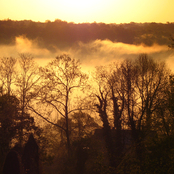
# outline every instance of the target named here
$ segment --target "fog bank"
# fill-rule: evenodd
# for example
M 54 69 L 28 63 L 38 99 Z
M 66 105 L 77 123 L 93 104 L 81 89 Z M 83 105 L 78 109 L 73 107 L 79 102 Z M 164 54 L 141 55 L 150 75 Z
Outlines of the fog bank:
M 138 58 L 139 54 L 146 53 L 150 56 L 157 60 L 164 60 L 170 67 L 170 68 L 174 67 L 174 50 L 169 49 L 168 46 L 163 46 L 156 44 L 151 46 L 139 45 L 127 44 L 119 42 L 114 42 L 107 40 L 97 40 L 86 43 L 80 42 L 75 43 L 70 47 L 65 47 L 60 49 L 57 45 L 51 45 L 54 47 L 54 51 L 49 50 L 45 48 L 40 47 L 36 40 L 29 40 L 28 38 L 21 36 L 15 38 L 15 45 L 0 45 L 0 57 L 14 57 L 18 58 L 20 53 L 30 53 L 40 65 L 44 66 L 51 60 L 57 56 L 63 54 L 69 54 L 69 56 L 73 58 L 80 59 L 83 68 L 91 69 L 96 66 L 109 64 L 114 61 L 119 61 L 125 59 L 133 59 Z

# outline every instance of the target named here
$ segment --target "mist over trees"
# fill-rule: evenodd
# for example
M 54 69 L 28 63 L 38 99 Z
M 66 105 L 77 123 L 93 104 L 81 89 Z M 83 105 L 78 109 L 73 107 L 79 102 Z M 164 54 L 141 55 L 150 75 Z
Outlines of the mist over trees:
M 23 66 L 19 67 L 21 68 L 17 68 L 17 59 L 11 57 L 7 57 L 1 58 L 1 74 L 0 72 L 1 82 L 0 80 L 1 88 L 0 98 L 1 102 L 0 109 L 1 140 L 1 156 L 0 160 L 1 162 L 0 166 L 2 171 L 2 167 L 6 154 L 16 142 L 21 148 L 26 141 L 30 133 L 34 133 L 37 137 L 41 137 L 40 136 L 41 129 L 35 124 L 34 117 L 30 115 L 27 109 L 27 105 L 29 102 L 28 91 L 30 90 L 29 86 L 31 81 L 32 75 L 27 73 L 28 69 L 28 65 L 32 70 L 32 67 L 30 67 L 30 63 L 31 59 L 29 55 L 20 54 L 19 64 Z M 34 83 L 33 79 L 31 83 Z
M 80 41 L 84 43 L 96 40 L 109 40 L 113 42 L 120 42 L 128 44 L 134 44 L 136 45 L 143 44 L 147 46 L 151 46 L 155 43 L 161 45 L 170 45 L 171 41 L 170 36 L 174 37 L 173 36 L 174 30 L 174 23 L 168 23 L 164 24 L 160 23 L 138 23 L 118 24 L 92 23 L 84 23 L 78 24 L 72 23 L 68 23 L 65 21 L 58 20 L 58 19 L 53 22 L 47 20 L 45 23 L 29 21 L 25 20 L 26 21 L 13 21 L 8 19 L 6 20 L 0 21 L 0 44 L 6 44 L 4 45 L 14 44 L 15 40 L 15 37 L 20 36 L 24 36 L 28 38 L 37 42 L 40 47 L 43 47 L 48 49 L 54 51 L 54 45 L 60 48 L 64 48 L 72 45 Z
M 17 58 L 11 57 L 0 57 L 0 173 L 2 173 L 3 164 L 7 154 L 16 144 L 22 148 L 32 132 L 39 146 L 39 154 L 43 168 L 42 173 L 48 174 L 65 174 L 69 173 L 76 174 L 97 174 L 164 173 L 174 173 L 173 163 L 174 151 L 173 145 L 174 141 L 174 76 L 171 71 L 167 66 L 165 62 L 160 61 L 165 55 L 160 52 L 160 57 L 153 58 L 146 54 L 140 54 L 137 58 L 133 52 L 131 54 L 123 52 L 128 59 L 107 65 L 98 66 L 89 74 L 84 73 L 79 60 L 70 55 L 64 54 L 56 57 L 44 67 L 38 66 L 31 54 L 21 53 Z M 126 44 L 150 46 L 154 44 L 168 46 L 173 49 L 174 34 L 174 23 L 140 23 L 118 24 L 90 23 L 80 23 L 82 24 L 69 23 L 57 19 L 53 22 L 47 20 L 45 23 L 29 21 L 13 21 L 8 19 L 0 21 L 0 45 L 11 46 L 16 44 L 16 37 L 28 38 L 34 46 L 41 48 L 39 51 L 46 49 L 54 53 L 58 50 L 67 50 L 72 49 L 79 44 L 87 44 L 94 41 L 110 41 L 114 43 L 121 42 Z M 96 47 L 89 48 L 85 45 L 83 51 L 84 56 L 88 51 L 91 55 L 97 54 L 96 49 L 104 49 L 109 51 L 110 44 L 106 43 L 100 48 L 101 43 L 98 42 Z M 110 56 L 107 51 L 104 56 L 109 61 Z M 111 55 L 115 54 L 114 45 L 111 51 Z M 102 50 L 99 55 L 102 59 Z M 129 49 L 134 49 L 129 45 Z M 143 52 L 143 49 L 137 53 Z
M 78 111 L 80 106 L 75 106 L 75 102 L 73 99 L 72 94 L 79 89 L 83 90 L 85 87 L 87 79 L 87 75 L 82 73 L 79 66 L 79 62 L 74 59 L 72 59 L 67 55 L 62 55 L 57 57 L 56 58 L 56 59 L 48 64 L 45 68 L 41 68 L 40 71 L 42 79 L 41 85 L 42 83 L 42 85 L 35 94 L 32 94 L 40 99 L 37 100 L 40 100 L 40 104 L 44 106 L 45 107 L 52 107 L 55 111 L 58 118 L 59 119 L 62 117 L 65 123 L 65 126 L 60 125 L 58 122 L 56 123 L 51 123 L 64 131 L 66 135 L 67 146 L 69 153 L 71 149 L 70 145 L 69 120 L 69 115 L 76 111 Z M 32 107 L 30 107 L 32 111 L 36 112 L 35 113 L 43 118 L 44 117 L 40 111 L 36 111 L 39 109 L 35 109 Z M 46 114 L 49 115 L 50 111 Z M 70 104 L 73 102 L 74 104 Z
M 80 62 L 66 54 L 58 56 L 43 67 L 38 66 L 30 54 L 19 54 L 19 58 L 7 57 L 1 58 L 0 65 L 0 128 L 1 132 L 0 141 L 1 144 L 0 149 L 1 159 L 0 157 L 1 172 L 5 157 L 10 149 L 17 143 L 21 146 L 25 143 L 29 134 L 32 132 L 40 148 L 40 154 L 43 167 L 43 173 L 70 173 L 89 174 L 106 173 L 110 174 L 123 173 L 173 173 L 174 170 L 173 165 L 174 150 L 173 146 L 174 138 L 174 107 L 173 103 L 174 99 L 174 76 L 164 62 L 156 60 L 146 54 L 142 54 L 133 60 L 126 59 L 119 63 L 114 62 L 110 65 L 100 66 L 96 67 L 91 76 L 82 71 Z

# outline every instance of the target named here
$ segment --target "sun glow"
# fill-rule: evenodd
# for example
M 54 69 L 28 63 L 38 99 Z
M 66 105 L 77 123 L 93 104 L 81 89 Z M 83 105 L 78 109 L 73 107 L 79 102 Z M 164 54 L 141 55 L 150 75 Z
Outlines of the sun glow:
M 70 1 L 66 0 L 68 1 L 63 1 L 66 5 L 75 10 L 77 10 L 78 13 L 79 9 L 81 13 L 82 11 L 83 10 L 89 10 L 95 7 L 95 9 L 98 4 L 99 6 L 99 1 L 87 0 L 89 1 L 76 0 Z
M 92 19 L 93 17 L 93 21 L 95 21 L 95 17 L 102 13 L 103 10 L 104 12 L 104 3 L 100 0 L 72 0 L 63 0 L 65 1 L 61 1 L 60 4 L 63 10 L 62 13 L 64 13 L 65 18 L 68 17 L 68 18 L 72 18 L 72 22 L 74 18 L 75 19 L 78 19 L 79 22 L 84 22 L 88 21 L 89 22 L 88 18 Z
M 31 20 L 43 22 L 47 20 L 54 21 L 55 19 L 59 19 L 65 21 L 78 23 L 91 22 L 116 23 L 143 22 L 173 22 L 173 18 L 174 10 L 173 12 L 174 0 L 146 0 L 142 1 L 136 0 L 79 0 L 32 0 L 15 0 L 17 1 L 11 0 L 0 0 L 0 20 L 6 19 L 17 20 Z

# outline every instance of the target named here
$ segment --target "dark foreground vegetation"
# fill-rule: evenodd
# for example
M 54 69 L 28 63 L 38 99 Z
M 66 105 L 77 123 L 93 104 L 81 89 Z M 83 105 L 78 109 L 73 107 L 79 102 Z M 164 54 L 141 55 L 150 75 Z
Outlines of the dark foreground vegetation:
M 79 61 L 72 59 L 67 55 L 62 55 L 57 57 L 46 66 L 42 67 L 37 66 L 30 54 L 20 54 L 18 59 L 7 57 L 1 58 L 0 67 L 0 145 L 0 168 L 2 173 L 6 165 L 5 160 L 8 159 L 9 151 L 17 144 L 22 150 L 28 140 L 29 136 L 32 134 L 37 143 L 39 154 L 38 158 L 40 166 L 39 170 L 33 173 L 54 174 L 128 174 L 174 173 L 174 76 L 166 66 L 164 62 L 158 62 L 151 58 L 146 54 L 142 54 L 133 61 L 127 59 L 121 62 L 106 66 L 97 67 L 90 77 L 81 71 Z M 32 173 L 27 167 L 27 173 Z M 15 158 L 19 159 L 16 154 Z

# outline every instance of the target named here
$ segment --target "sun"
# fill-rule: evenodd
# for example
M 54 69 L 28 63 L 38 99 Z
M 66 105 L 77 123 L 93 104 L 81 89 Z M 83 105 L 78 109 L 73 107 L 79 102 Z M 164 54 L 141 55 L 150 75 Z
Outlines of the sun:
M 96 9 L 99 4 L 100 6 L 100 2 L 97 0 L 65 0 L 61 2 L 67 5 L 66 6 L 70 9 L 74 10 L 78 12 L 81 12 L 91 10 Z
M 81 21 L 85 22 L 85 19 L 93 18 L 93 20 L 95 15 L 96 17 L 98 13 L 101 13 L 102 7 L 102 1 L 100 0 L 64 0 L 63 2 L 62 0 L 60 6 L 61 4 L 62 9 L 64 9 L 64 14 L 65 16 L 69 16 L 69 18 L 77 19 L 77 21 Z

